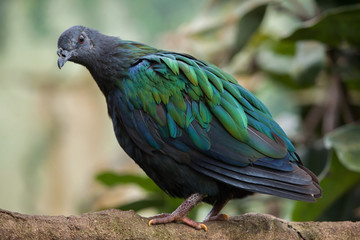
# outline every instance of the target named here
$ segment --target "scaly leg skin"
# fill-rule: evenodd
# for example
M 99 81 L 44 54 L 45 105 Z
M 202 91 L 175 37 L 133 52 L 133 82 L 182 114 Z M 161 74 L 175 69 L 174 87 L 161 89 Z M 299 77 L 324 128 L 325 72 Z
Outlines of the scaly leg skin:
M 219 214 L 219 213 L 222 209 L 227 203 L 230 199 L 224 199 L 226 200 L 216 202 L 213 206 L 213 207 L 206 217 L 203 221 L 203 222 L 212 221 L 220 220 L 224 220 L 228 221 L 229 219 L 229 217 L 225 214 Z
M 184 201 L 173 213 L 169 214 L 165 213 L 154 216 L 148 223 L 149 227 L 153 224 L 161 224 L 173 222 L 175 221 L 182 222 L 198 230 L 203 229 L 207 232 L 207 228 L 205 224 L 199 223 L 193 220 L 186 217 L 193 207 L 194 207 L 206 197 L 206 195 L 198 194 L 200 193 L 197 193 L 193 194 Z

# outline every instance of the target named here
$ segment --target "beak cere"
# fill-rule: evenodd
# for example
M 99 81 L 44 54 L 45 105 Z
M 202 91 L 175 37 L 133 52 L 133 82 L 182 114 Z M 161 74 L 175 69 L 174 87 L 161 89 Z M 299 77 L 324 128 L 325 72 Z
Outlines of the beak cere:
M 59 57 L 58 62 L 58 66 L 60 70 L 63 66 L 72 55 L 71 52 L 70 52 L 66 50 L 61 49 L 63 48 L 59 48 L 57 52 L 57 54 Z

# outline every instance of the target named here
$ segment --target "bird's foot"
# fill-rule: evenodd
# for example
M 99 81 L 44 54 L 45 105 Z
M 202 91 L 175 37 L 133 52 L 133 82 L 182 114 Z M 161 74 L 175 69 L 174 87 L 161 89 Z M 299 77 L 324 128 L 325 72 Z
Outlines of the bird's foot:
M 207 227 L 205 224 L 197 222 L 187 217 L 183 216 L 179 216 L 175 214 L 171 214 L 163 213 L 164 214 L 160 214 L 153 217 L 148 223 L 149 226 L 157 224 L 163 224 L 173 222 L 181 222 L 186 224 L 198 230 L 205 229 L 203 230 L 207 231 Z
M 165 213 L 158 215 L 154 216 L 148 223 L 149 227 L 150 226 L 154 224 L 163 224 L 173 222 L 182 222 L 198 230 L 203 229 L 207 232 L 207 228 L 205 224 L 201 223 L 199 223 L 193 220 L 186 217 L 193 207 L 197 205 L 206 195 L 196 193 L 189 196 L 173 213 L 169 214 Z
M 214 221 L 229 221 L 229 219 L 228 215 L 224 214 L 218 214 L 218 215 L 207 217 L 209 218 L 205 218 L 203 222 Z

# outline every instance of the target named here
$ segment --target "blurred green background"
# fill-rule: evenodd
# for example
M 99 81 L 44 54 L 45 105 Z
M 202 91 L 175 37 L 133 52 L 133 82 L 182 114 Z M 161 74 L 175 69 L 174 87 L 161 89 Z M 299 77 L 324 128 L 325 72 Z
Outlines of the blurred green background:
M 79 65 L 67 64 L 60 72 L 57 68 L 57 37 L 70 26 L 79 24 L 95 28 L 106 34 L 142 42 L 163 49 L 189 53 L 197 57 L 214 63 L 235 76 L 239 83 L 257 95 L 267 106 L 295 144 L 304 163 L 320 177 L 324 197 L 314 204 L 303 203 L 259 194 L 244 199 L 232 201 L 223 211 L 231 216 L 248 212 L 263 212 L 294 220 L 360 220 L 360 93 L 360 32 L 356 30 L 360 24 L 360 1 L 320 0 L 196 0 L 171 1 L 165 0 L 109 0 L 47 1 L 43 0 L 11 1 L 0 0 L 0 208 L 29 214 L 68 215 L 116 207 L 124 210 L 133 209 L 145 216 L 174 210 L 182 200 L 169 198 L 156 186 L 143 173 L 126 155 L 118 145 L 113 133 L 111 122 L 108 118 L 104 99 L 87 70 Z M 190 214 L 199 220 L 205 216 L 210 207 L 203 203 Z

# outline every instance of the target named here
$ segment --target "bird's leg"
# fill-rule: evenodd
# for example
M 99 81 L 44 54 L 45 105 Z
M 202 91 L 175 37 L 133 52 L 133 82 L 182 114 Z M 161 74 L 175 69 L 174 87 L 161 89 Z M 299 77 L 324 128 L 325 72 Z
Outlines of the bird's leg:
M 219 214 L 219 213 L 227 203 L 230 199 L 224 199 L 226 200 L 218 201 L 214 204 L 212 209 L 211 210 L 208 214 L 203 221 L 204 222 L 210 221 L 223 220 L 229 220 L 229 217 L 225 214 Z
M 161 224 L 168 223 L 176 221 L 182 222 L 198 230 L 203 229 L 207 232 L 207 228 L 205 224 L 199 223 L 193 220 L 186 217 L 187 215 L 192 209 L 194 207 L 206 197 L 206 195 L 195 193 L 188 197 L 173 213 L 169 214 L 162 214 L 154 216 L 154 218 L 150 220 L 148 224 L 149 226 L 153 224 Z

